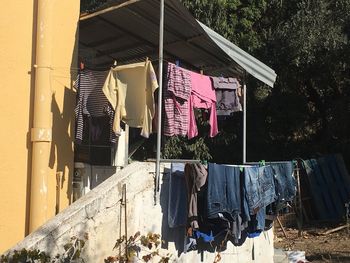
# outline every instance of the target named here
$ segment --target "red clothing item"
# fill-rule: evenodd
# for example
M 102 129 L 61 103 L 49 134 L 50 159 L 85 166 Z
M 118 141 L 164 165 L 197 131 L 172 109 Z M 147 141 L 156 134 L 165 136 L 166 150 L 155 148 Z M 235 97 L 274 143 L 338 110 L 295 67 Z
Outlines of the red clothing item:
M 215 91 L 213 88 L 212 83 L 209 77 L 204 75 L 193 72 L 190 72 L 192 91 L 191 89 L 191 94 L 189 102 L 189 117 L 188 138 L 190 139 L 198 135 L 198 130 L 194 113 L 194 108 L 209 109 L 210 111 L 210 117 L 209 122 L 211 127 L 210 130 L 210 137 L 213 137 L 217 135 L 218 131 L 217 117 L 216 110 L 216 96 Z

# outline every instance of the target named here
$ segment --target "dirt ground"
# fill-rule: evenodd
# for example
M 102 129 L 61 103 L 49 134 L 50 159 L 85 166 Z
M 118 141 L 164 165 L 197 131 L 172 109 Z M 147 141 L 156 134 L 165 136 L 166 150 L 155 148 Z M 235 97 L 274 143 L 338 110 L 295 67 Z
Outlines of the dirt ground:
M 287 236 L 287 238 L 285 238 L 283 233 L 278 224 L 275 224 L 275 247 L 278 248 L 295 251 L 296 250 L 305 251 L 307 260 L 311 262 L 350 262 L 350 233 L 348 233 L 346 228 L 336 232 L 325 235 L 322 234 L 341 225 L 324 226 L 314 227 L 305 227 L 300 238 L 298 235 L 298 229 L 292 228 L 285 228 Z

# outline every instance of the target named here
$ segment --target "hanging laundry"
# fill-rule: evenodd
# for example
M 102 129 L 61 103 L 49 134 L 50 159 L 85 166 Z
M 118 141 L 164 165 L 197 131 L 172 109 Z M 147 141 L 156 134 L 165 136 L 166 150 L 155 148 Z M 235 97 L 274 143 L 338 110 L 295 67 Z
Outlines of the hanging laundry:
M 132 127 L 137 128 L 142 128 L 141 133 L 142 136 L 148 138 L 152 131 L 152 120 L 155 113 L 154 95 L 153 94 L 158 87 L 157 79 L 151 62 L 147 60 L 146 62 L 143 62 L 120 66 L 113 68 L 109 71 L 108 75 L 103 87 L 103 91 L 105 95 L 115 111 L 115 116 L 113 124 L 113 130 L 117 133 L 121 133 L 120 120 Z
M 89 124 L 86 122 L 89 122 L 91 128 L 95 129 L 92 132 L 95 140 L 98 140 L 98 134 L 102 134 L 96 130 L 102 131 L 101 130 L 103 127 L 105 122 L 100 120 L 109 115 L 110 121 L 111 124 L 113 119 L 112 119 L 114 112 L 105 112 L 109 105 L 109 103 L 102 90 L 108 71 L 97 71 L 85 69 L 79 72 L 77 80 L 75 83 L 78 92 L 77 95 L 77 104 L 75 109 L 76 123 L 76 142 L 80 144 L 83 140 L 84 129 Z M 110 129 L 110 142 L 115 143 L 116 141 L 116 137 L 111 128 Z M 98 118 L 99 121 L 94 120 L 91 124 L 91 118 Z M 88 118 L 84 118 L 85 115 Z
M 275 202 L 268 206 L 266 210 L 266 214 L 270 216 L 270 221 L 276 218 L 280 210 L 287 208 L 288 203 L 292 202 L 295 197 L 297 189 L 297 184 L 294 175 L 294 165 L 292 161 L 286 162 L 287 161 L 279 163 L 276 162 L 268 164 L 272 167 L 274 174 L 274 181 L 276 188 L 276 194 L 277 198 Z
M 234 220 L 241 211 L 241 202 L 240 179 L 240 171 L 239 167 L 212 163 L 208 163 L 208 191 L 207 202 L 208 216 L 209 218 L 218 217 L 219 212 L 225 215 L 229 220 Z
M 249 220 L 247 223 L 247 228 L 245 229 L 247 233 L 248 238 L 253 238 L 258 237 L 265 228 L 266 214 L 266 209 L 267 208 L 263 207 L 259 209 L 259 210 L 256 214 L 252 215 L 250 215 L 250 219 Z
M 265 207 L 275 201 L 277 197 L 276 197 L 274 181 L 274 174 L 272 168 L 269 166 L 252 166 L 250 167 L 244 167 L 244 188 L 249 210 L 250 215 L 256 214 L 260 208 Z
M 186 164 L 185 169 L 185 176 L 187 189 L 188 211 L 188 220 L 191 227 L 197 230 L 199 226 L 198 221 L 198 202 L 197 195 L 201 188 L 206 182 L 208 173 L 204 165 L 199 163 L 197 164 Z
M 271 228 L 271 224 L 269 224 L 271 207 L 280 201 L 278 191 L 283 191 L 278 184 L 284 184 L 285 193 L 279 195 L 281 195 L 281 200 L 290 199 L 295 195 L 294 190 L 292 172 L 292 162 L 285 162 L 276 164 L 268 164 L 262 163 L 258 165 L 233 165 L 208 163 L 208 172 L 202 164 L 186 164 L 184 169 L 188 196 L 188 223 L 186 249 L 190 250 L 194 249 L 212 251 L 225 249 L 228 240 L 232 242 L 235 246 L 239 246 L 243 244 L 246 238 L 254 238 L 259 236 L 262 232 Z M 278 182 L 275 178 L 280 178 Z
M 248 233 L 260 233 L 265 227 L 266 207 L 271 204 L 277 199 L 275 186 L 274 181 L 274 173 L 271 166 L 245 166 L 244 168 L 243 197 L 244 195 L 243 206 L 243 215 L 244 221 L 248 221 Z
M 240 82 L 235 78 L 211 77 L 212 82 L 216 93 L 217 103 L 216 102 L 217 115 L 221 116 L 225 116 L 230 115 L 234 112 L 242 111 L 242 105 L 240 99 L 241 95 L 242 95 Z
M 185 189 L 186 189 L 185 174 L 184 169 L 185 171 L 185 164 L 181 163 L 172 163 L 169 184 L 169 193 L 168 216 L 168 224 L 170 228 L 174 228 L 184 226 L 186 226 L 187 222 L 187 195 Z
M 285 162 L 281 163 L 278 163 L 270 164 L 274 172 L 275 176 L 275 181 L 277 198 L 276 203 L 276 209 L 279 210 L 284 207 L 285 207 L 287 202 L 291 202 L 294 198 L 296 193 L 296 181 L 293 175 L 294 167 L 293 162 Z
M 198 135 L 198 131 L 194 112 L 194 108 L 206 109 L 210 109 L 210 116 L 209 120 L 210 126 L 210 131 L 209 136 L 212 137 L 216 136 L 218 132 L 217 118 L 216 107 L 216 95 L 214 90 L 212 86 L 212 83 L 209 77 L 207 76 L 190 71 L 192 89 L 191 93 L 189 109 L 189 119 L 188 138 L 190 139 Z
M 241 233 L 243 229 L 241 224 L 242 222 L 241 215 L 241 184 L 240 180 L 241 172 L 239 167 L 235 166 L 211 163 L 208 163 L 208 183 L 207 206 L 207 214 L 208 218 L 220 218 L 223 220 L 229 221 L 232 226 L 232 233 L 236 240 L 236 241 L 241 237 Z
M 164 135 L 169 136 L 177 135 L 186 136 L 188 130 L 189 110 L 189 100 L 191 92 L 191 83 L 190 72 L 186 70 L 171 63 L 168 63 L 167 72 L 167 83 L 164 96 L 164 106 L 165 110 L 164 123 Z

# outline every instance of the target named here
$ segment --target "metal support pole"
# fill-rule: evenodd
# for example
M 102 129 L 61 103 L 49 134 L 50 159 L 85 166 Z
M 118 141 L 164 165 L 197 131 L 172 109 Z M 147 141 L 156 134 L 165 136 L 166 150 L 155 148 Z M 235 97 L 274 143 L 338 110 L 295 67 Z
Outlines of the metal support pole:
M 301 189 L 300 172 L 299 164 L 297 161 L 296 166 L 296 171 L 297 187 L 299 203 L 298 202 L 299 210 L 299 222 L 298 226 L 299 230 L 298 233 L 298 237 L 300 237 L 302 236 L 303 220 L 303 215 L 302 200 Z
M 247 129 L 246 121 L 247 105 L 247 99 L 246 84 L 244 84 L 243 89 L 243 164 L 247 163 L 246 162 L 247 151 L 246 149 L 247 137 L 246 133 Z
M 125 223 L 125 233 L 126 241 L 125 239 L 126 244 L 125 248 L 126 256 L 127 260 L 128 258 L 128 235 L 127 226 L 128 228 L 127 221 L 128 223 L 127 218 L 127 205 L 126 188 L 126 184 L 124 184 L 123 187 L 123 199 L 124 209 L 124 213 L 125 219 L 124 217 Z
M 160 16 L 159 39 L 159 62 L 158 77 L 159 81 L 158 98 L 158 117 L 157 144 L 156 167 L 156 177 L 155 181 L 156 185 L 155 184 L 156 191 L 154 193 L 160 192 L 159 191 L 160 187 L 160 168 L 161 146 L 161 136 L 162 132 L 161 128 L 162 120 L 162 100 L 163 78 L 163 49 L 164 27 L 164 0 L 160 0 Z M 155 195 L 155 204 L 157 197 L 156 199 L 156 194 Z

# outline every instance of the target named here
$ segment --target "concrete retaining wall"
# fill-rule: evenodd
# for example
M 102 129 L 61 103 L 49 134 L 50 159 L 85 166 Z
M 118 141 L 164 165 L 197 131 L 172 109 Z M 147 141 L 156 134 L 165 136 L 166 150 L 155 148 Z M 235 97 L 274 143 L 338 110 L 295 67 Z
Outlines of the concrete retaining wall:
M 37 248 L 52 255 L 63 252 L 63 245 L 67 243 L 72 236 L 82 237 L 86 232 L 89 238 L 83 251 L 84 262 L 103 262 L 103 259 L 116 253 L 112 249 L 120 233 L 124 234 L 124 218 L 120 218 L 120 202 L 123 184 L 127 185 L 127 221 L 128 235 L 132 235 L 138 231 L 145 235 L 149 232 L 162 234 L 162 239 L 166 241 L 163 245 L 167 247 L 176 262 L 200 262 L 202 258 L 204 262 L 213 262 L 215 254 L 207 252 L 202 255 L 194 252 L 178 255 L 176 248 L 182 248 L 180 230 L 169 230 L 163 212 L 167 210 L 168 182 L 168 175 L 164 174 L 161 187 L 160 200 L 155 207 L 154 202 L 154 163 L 133 163 L 111 177 L 74 203 L 36 231 L 15 246 L 11 250 L 24 248 L 31 249 Z M 238 263 L 247 262 L 262 262 L 266 263 L 273 262 L 273 236 L 271 230 L 254 239 L 248 239 L 241 247 L 235 247 L 230 243 L 226 251 L 222 253 L 222 262 Z M 122 223 L 122 229 L 120 229 L 120 219 Z M 255 261 L 251 258 L 254 253 Z

